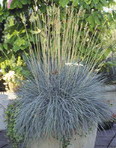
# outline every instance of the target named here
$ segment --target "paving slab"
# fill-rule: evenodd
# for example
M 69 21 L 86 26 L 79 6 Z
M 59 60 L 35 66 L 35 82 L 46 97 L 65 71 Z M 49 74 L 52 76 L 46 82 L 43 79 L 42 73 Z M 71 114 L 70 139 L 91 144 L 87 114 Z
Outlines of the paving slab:
M 12 148 L 12 147 L 8 145 L 9 146 L 2 147 L 5 148 Z
M 116 148 L 116 137 L 114 139 L 113 137 L 111 144 L 109 145 L 113 147 L 114 145 Z
M 99 131 L 97 134 L 96 143 L 95 144 L 95 148 L 116 148 L 116 124 L 114 124 L 112 128 L 108 130 L 103 131 Z
M 113 129 L 115 129 L 116 131 L 116 124 L 114 124 Z
M 5 118 L 4 115 L 5 117 L 4 113 L 6 109 L 9 102 L 8 97 L 7 95 L 1 94 L 0 95 L 0 130 L 5 130 L 6 128 L 6 123 L 4 122 Z
M 4 148 L 4 147 L 8 146 L 8 143 L 1 141 L 0 142 L 0 148 Z
M 109 137 L 105 137 L 101 138 L 99 136 L 96 140 L 96 145 L 99 146 L 108 146 L 111 140 Z
M 0 148 L 12 148 L 10 145 L 10 141 L 8 139 L 6 135 L 6 131 L 0 131 Z
M 98 137 L 106 137 L 111 138 L 109 137 L 114 137 L 115 133 L 116 135 L 116 131 L 115 127 L 112 127 L 112 128 L 108 130 L 104 130 L 97 133 Z

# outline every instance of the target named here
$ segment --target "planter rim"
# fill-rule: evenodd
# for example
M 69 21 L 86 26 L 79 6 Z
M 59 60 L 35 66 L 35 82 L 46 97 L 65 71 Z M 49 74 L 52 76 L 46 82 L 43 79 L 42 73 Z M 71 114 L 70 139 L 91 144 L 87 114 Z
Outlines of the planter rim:
M 116 85 L 105 85 L 104 88 L 106 92 L 115 92 L 116 90 Z

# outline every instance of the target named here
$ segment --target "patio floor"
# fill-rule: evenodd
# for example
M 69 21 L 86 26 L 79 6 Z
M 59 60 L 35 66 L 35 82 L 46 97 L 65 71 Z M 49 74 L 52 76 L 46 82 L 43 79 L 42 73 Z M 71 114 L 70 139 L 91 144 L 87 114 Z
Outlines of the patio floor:
M 116 148 L 116 124 L 114 124 L 114 126 L 109 130 L 102 131 L 98 132 L 96 141 L 96 145 L 95 148 Z
M 98 132 L 96 141 L 96 145 L 95 148 L 116 148 L 116 124 L 114 124 L 114 127 L 113 125 L 112 129 L 104 131 L 103 133 L 103 131 L 99 132 Z M 9 141 L 6 136 L 6 132 L 4 131 L 0 131 L 0 148 L 12 148 L 9 143 Z
M 0 148 L 12 148 L 12 146 L 11 146 L 9 141 L 6 135 L 6 132 L 4 131 L 0 131 Z

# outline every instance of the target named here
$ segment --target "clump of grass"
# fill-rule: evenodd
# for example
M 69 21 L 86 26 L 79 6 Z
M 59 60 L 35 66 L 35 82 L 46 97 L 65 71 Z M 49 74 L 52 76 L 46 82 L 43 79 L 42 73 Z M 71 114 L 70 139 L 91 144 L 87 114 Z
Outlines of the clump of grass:
M 76 66 L 63 66 L 60 72 L 53 71 L 49 76 L 49 78 L 46 76 L 42 68 L 38 64 L 36 65 L 37 75 L 40 77 L 35 80 L 35 77 L 30 78 L 23 86 L 20 92 L 20 108 L 19 113 L 17 117 L 17 129 L 20 134 L 24 134 L 26 139 L 45 138 L 52 136 L 61 140 L 64 136 L 67 139 L 72 137 L 76 133 L 86 132 L 95 124 L 102 121 L 106 120 L 110 112 L 106 106 L 103 102 L 103 97 L 101 93 L 102 91 L 102 83 L 98 75 L 91 73 L 91 75 L 86 67 L 79 68 Z
M 88 34 L 87 24 L 82 30 L 83 24 L 78 26 L 79 21 L 82 14 L 83 14 L 81 10 L 76 14 L 74 8 L 66 8 L 64 17 L 58 8 L 54 6 L 52 7 L 48 7 L 47 12 L 47 16 L 40 13 L 35 13 L 31 14 L 36 18 L 32 21 L 32 26 L 34 26 L 31 36 L 31 38 L 27 33 L 30 44 L 30 56 L 26 58 L 27 65 L 32 75 L 25 81 L 20 89 L 19 94 L 19 98 L 18 112 L 16 120 L 16 129 L 19 134 L 24 137 L 24 141 L 27 143 L 31 140 L 54 137 L 59 140 L 63 140 L 67 141 L 75 134 L 88 133 L 89 129 L 96 124 L 105 120 L 110 116 L 110 111 L 104 103 L 102 92 L 102 88 L 103 82 L 100 76 L 93 71 L 95 67 L 100 60 L 102 55 L 105 51 L 101 49 L 101 45 L 94 43 L 95 35 L 90 38 Z M 84 34 L 83 39 L 81 33 L 83 32 Z M 33 38 L 33 42 L 29 39 Z

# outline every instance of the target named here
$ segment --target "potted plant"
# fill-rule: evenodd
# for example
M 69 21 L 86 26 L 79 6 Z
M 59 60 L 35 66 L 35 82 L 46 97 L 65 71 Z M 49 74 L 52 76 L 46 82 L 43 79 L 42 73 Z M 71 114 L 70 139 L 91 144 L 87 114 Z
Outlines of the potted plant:
M 31 35 L 31 39 L 30 43 L 34 46 L 30 46 L 30 54 L 25 58 L 28 68 L 30 72 L 30 76 L 24 81 L 21 87 L 18 92 L 18 100 L 15 129 L 19 136 L 23 137 L 23 147 L 32 148 L 55 148 L 53 147 L 61 148 L 78 148 L 84 148 L 88 147 L 90 148 L 94 148 L 95 141 L 97 129 L 97 124 L 101 123 L 110 117 L 111 113 L 108 107 L 104 102 L 103 91 L 103 80 L 94 70 L 100 58 L 102 52 L 100 53 L 101 49 L 98 45 L 94 44 L 94 38 L 92 41 L 89 35 L 87 25 L 84 32 L 77 27 L 79 16 L 83 14 L 81 10 L 75 13 L 74 8 L 70 7 L 66 9 L 62 19 L 60 8 L 54 7 L 48 7 L 47 11 L 47 15 L 39 13 L 32 13 L 31 17 L 32 25 L 38 25 L 32 28 Z M 86 38 L 82 38 L 83 32 Z M 91 40 L 88 44 L 88 37 Z M 96 47 L 99 51 L 96 52 Z M 96 59 L 94 58 L 99 57 Z M 25 26 L 25 20 L 24 23 Z

